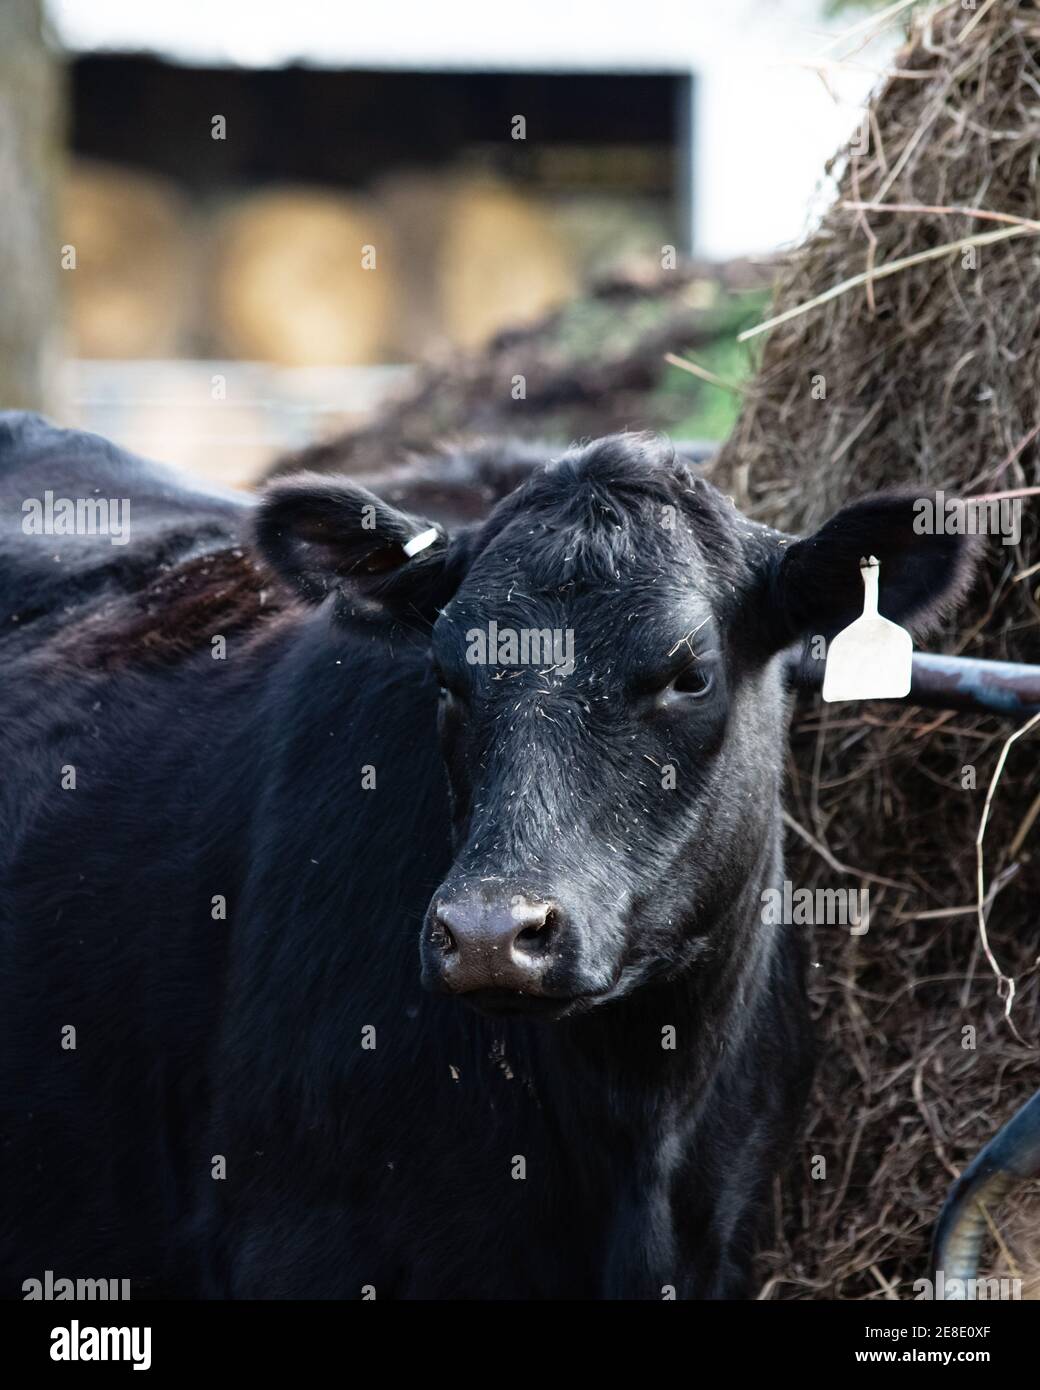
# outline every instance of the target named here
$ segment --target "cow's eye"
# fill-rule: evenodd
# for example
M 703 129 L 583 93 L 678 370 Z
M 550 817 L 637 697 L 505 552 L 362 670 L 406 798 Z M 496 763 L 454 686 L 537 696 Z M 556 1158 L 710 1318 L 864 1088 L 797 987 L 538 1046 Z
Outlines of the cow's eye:
M 439 698 L 441 702 L 460 701 L 465 698 L 464 693 L 457 680 L 453 681 L 435 661 L 432 667 L 432 673 L 438 686 Z
M 711 666 L 702 662 L 693 661 L 671 681 L 669 691 L 688 697 L 700 697 L 708 694 L 714 684 L 714 673 Z

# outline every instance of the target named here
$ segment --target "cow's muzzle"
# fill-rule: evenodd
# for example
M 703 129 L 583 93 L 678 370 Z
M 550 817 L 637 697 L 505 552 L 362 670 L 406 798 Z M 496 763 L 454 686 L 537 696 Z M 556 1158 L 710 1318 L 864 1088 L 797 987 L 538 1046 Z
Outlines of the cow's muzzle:
M 436 895 L 427 915 L 423 938 L 423 984 L 436 991 L 473 997 L 470 1001 L 498 1012 L 508 1008 L 511 1002 L 522 1010 L 524 1000 L 559 999 L 572 993 L 564 978 L 569 972 L 562 968 L 569 926 L 566 914 L 557 902 L 517 892 L 469 892 Z

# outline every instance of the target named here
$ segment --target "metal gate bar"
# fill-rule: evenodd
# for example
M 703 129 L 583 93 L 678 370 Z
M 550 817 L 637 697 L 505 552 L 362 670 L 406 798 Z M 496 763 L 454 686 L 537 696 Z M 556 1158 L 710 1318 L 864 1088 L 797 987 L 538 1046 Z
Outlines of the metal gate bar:
M 907 702 L 921 706 L 980 712 L 990 712 L 1012 717 L 1027 716 L 1040 711 L 1040 666 L 1027 664 L 921 653 L 913 655 L 912 683 Z M 787 672 L 790 682 L 801 689 L 819 689 L 822 684 L 824 665 L 822 661 L 802 661 L 800 652 L 788 657 Z

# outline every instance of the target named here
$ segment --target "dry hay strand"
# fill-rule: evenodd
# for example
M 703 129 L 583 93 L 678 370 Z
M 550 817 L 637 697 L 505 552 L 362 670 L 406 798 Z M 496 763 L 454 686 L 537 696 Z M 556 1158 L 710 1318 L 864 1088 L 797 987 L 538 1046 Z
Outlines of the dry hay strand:
M 1011 746 L 992 800 L 984 842 L 988 937 L 999 970 L 1018 983 L 1011 1018 L 981 943 L 976 914 L 975 838 L 988 788 L 1014 722 L 883 704 L 824 706 L 806 697 L 796 709 L 790 765 L 790 814 L 805 833 L 789 837 L 789 876 L 798 886 L 836 886 L 828 856 L 856 869 L 843 883 L 871 889 L 871 929 L 856 939 L 839 927 L 815 928 L 812 995 L 821 1041 L 821 1062 L 802 1154 L 778 1196 L 774 1246 L 762 1260 L 764 1297 L 907 1298 L 927 1269 L 931 1229 L 952 1178 L 1040 1084 L 1040 992 L 1036 968 L 1040 945 L 1040 729 Z M 753 516 L 802 532 L 855 496 L 895 484 L 966 497 L 1040 486 L 1040 182 L 1040 11 L 1025 0 L 999 0 L 972 13 L 957 1 L 918 19 L 893 66 L 922 78 L 889 77 L 869 104 L 870 148 L 849 147 L 832 165 L 839 195 L 815 233 L 782 265 L 758 376 L 716 465 L 716 477 Z M 968 604 L 928 646 L 985 658 L 1040 662 L 1040 530 L 1036 495 L 1023 498 L 1020 542 L 988 538 L 980 575 Z M 809 1177 L 816 1154 L 826 1160 L 826 1178 Z M 997 1241 L 987 1259 L 1004 1259 Z

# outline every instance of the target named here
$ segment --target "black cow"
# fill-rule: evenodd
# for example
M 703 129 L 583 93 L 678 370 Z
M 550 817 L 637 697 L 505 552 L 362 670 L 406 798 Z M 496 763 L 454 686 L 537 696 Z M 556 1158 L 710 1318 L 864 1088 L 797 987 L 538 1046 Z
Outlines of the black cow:
M 342 479 L 303 477 L 275 483 L 257 505 L 185 489 L 94 439 L 9 416 L 0 434 L 0 505 L 12 526 L 0 549 L 0 611 L 4 623 L 2 856 L 5 1213 L 4 1276 L 10 1290 L 50 1269 L 59 1277 L 129 1277 L 133 1293 L 248 1297 L 635 1298 L 743 1296 L 770 1179 L 791 1148 L 812 1065 L 798 935 L 763 922 L 763 892 L 782 882 L 780 791 L 786 709 L 779 653 L 803 634 L 833 631 L 860 611 L 860 555 L 880 557 L 883 611 L 900 620 L 927 618 L 963 584 L 967 563 L 959 536 L 915 537 L 909 498 L 858 502 L 802 542 L 748 521 L 659 440 L 621 435 L 566 452 L 454 538 Z M 20 534 L 22 502 L 49 487 L 74 498 L 95 489 L 130 498 L 130 542 Z M 527 664 L 511 662 L 508 634 L 529 639 Z

